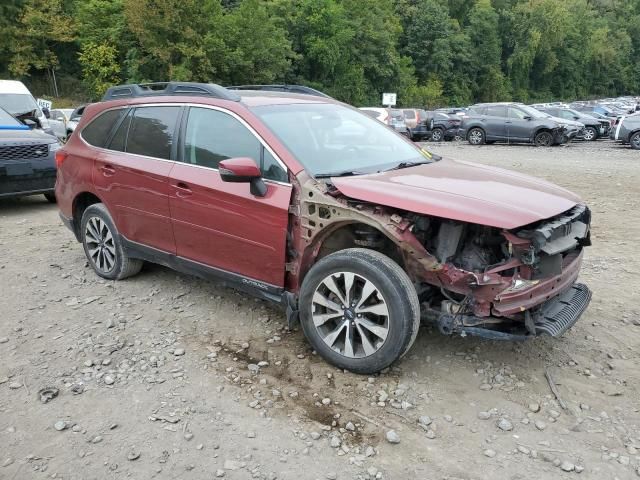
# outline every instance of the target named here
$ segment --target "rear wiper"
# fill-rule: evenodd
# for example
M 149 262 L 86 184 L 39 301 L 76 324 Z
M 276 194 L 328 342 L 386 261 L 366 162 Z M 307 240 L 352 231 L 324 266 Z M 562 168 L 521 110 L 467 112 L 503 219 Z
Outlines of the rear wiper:
M 334 172 L 317 174 L 316 173 L 315 178 L 323 178 L 338 177 L 349 176 L 362 175 L 366 174 L 366 172 L 354 171 L 349 170 L 347 171 Z

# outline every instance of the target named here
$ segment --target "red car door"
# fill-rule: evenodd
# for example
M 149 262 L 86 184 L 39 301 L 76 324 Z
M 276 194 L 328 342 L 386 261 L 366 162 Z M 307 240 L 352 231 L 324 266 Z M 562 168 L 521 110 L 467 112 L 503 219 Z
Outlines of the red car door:
M 246 123 L 234 114 L 212 107 L 191 107 L 188 112 L 184 129 L 180 161 L 176 163 L 169 177 L 169 202 L 178 256 L 190 260 L 275 286 L 284 286 L 286 240 L 288 221 L 288 211 L 292 190 L 286 169 Z M 259 165 L 268 188 L 265 197 L 252 196 L 247 183 L 230 183 L 222 181 L 217 169 L 222 159 L 250 156 Z
M 174 144 L 174 137 L 182 107 L 178 106 L 146 106 L 132 109 L 121 122 L 106 149 L 102 150 L 94 162 L 93 181 L 99 196 L 102 198 L 113 217 L 120 233 L 128 240 L 175 254 L 175 244 L 169 210 L 169 187 L 168 176 L 175 163 L 171 160 L 177 148 Z

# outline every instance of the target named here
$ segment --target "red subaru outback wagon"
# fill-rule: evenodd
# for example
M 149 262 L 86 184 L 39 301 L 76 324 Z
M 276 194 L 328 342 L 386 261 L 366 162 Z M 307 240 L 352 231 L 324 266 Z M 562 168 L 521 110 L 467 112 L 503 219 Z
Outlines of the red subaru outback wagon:
M 145 260 L 221 282 L 282 305 L 291 326 L 298 320 L 314 349 L 333 365 L 360 373 L 379 372 L 406 353 L 414 341 L 421 320 L 434 322 L 443 334 L 472 334 L 494 339 L 522 339 L 539 335 L 560 336 L 575 323 L 590 302 L 591 291 L 577 280 L 585 247 L 590 244 L 590 211 L 577 196 L 550 183 L 505 170 L 441 158 L 426 151 L 356 109 L 327 97 L 271 91 L 230 90 L 216 85 L 172 82 L 164 84 L 128 85 L 110 88 L 102 102 L 88 106 L 74 134 L 56 157 L 58 167 L 56 193 L 63 222 L 74 232 L 96 274 L 115 281 L 138 273 Z

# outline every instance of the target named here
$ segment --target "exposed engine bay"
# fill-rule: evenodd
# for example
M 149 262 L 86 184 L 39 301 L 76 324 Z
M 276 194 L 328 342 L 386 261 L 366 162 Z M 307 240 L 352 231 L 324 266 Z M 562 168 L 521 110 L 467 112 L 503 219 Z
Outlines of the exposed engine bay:
M 540 316 L 540 308 L 531 308 L 525 300 L 514 312 L 513 307 L 502 310 L 496 303 L 519 301 L 517 292 L 543 284 L 550 279 L 564 275 L 573 276 L 573 263 L 581 261 L 582 247 L 590 245 L 590 210 L 584 205 L 578 205 L 571 210 L 551 219 L 510 231 L 479 225 L 417 216 L 413 228 L 414 234 L 441 263 L 475 276 L 478 280 L 469 284 L 470 289 L 465 291 L 442 284 L 439 289 L 430 284 L 421 294 L 427 316 L 436 321 L 443 333 L 452 333 L 457 329 L 484 327 L 495 331 L 517 335 L 537 334 L 534 316 Z M 486 289 L 483 285 L 505 285 L 506 288 L 497 294 L 489 310 L 477 308 L 482 302 L 475 293 Z M 544 303 L 566 292 L 561 278 L 556 278 L 558 286 L 551 285 L 551 295 L 544 291 Z M 507 331 L 501 330 L 502 324 L 509 324 Z M 480 333 L 474 330 L 469 333 Z

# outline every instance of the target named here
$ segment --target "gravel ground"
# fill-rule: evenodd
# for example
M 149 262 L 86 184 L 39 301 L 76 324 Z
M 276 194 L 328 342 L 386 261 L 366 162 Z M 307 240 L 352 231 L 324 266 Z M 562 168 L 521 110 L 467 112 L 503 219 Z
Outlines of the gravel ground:
M 117 283 L 100 280 L 87 265 L 81 248 L 58 220 L 56 207 L 39 197 L 0 201 L 0 288 L 2 312 L 0 327 L 0 479 L 109 479 L 114 478 L 257 479 L 630 479 L 640 475 L 639 355 L 640 333 L 637 241 L 640 237 L 640 153 L 604 141 L 542 150 L 527 146 L 487 146 L 475 148 L 463 143 L 428 144 L 433 151 L 447 156 L 509 168 L 546 178 L 583 195 L 593 210 L 593 246 L 589 248 L 581 278 L 593 288 L 594 301 L 579 323 L 561 339 L 540 339 L 518 344 L 445 337 L 425 326 L 407 357 L 384 374 L 369 378 L 334 369 L 313 354 L 299 330 L 286 331 L 283 314 L 269 305 L 211 283 L 148 264 L 139 276 Z M 552 394 L 544 375 L 548 368 L 568 409 L 563 409 Z

